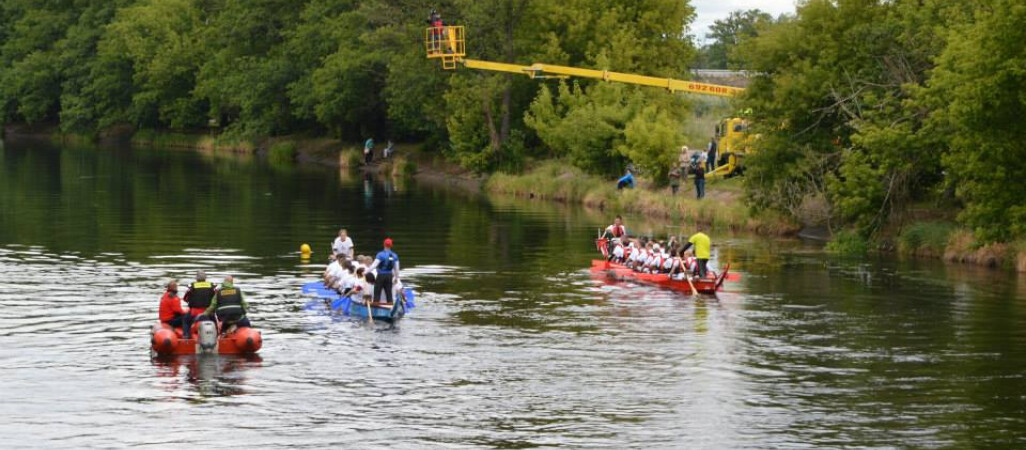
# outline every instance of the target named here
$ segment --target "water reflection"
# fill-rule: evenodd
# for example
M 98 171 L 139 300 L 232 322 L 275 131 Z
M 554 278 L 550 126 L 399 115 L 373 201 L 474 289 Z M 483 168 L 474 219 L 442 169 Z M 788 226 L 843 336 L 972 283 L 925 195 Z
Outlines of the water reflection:
M 187 386 L 189 390 L 203 397 L 213 396 L 218 397 L 248 394 L 245 388 L 246 377 L 244 372 L 262 367 L 263 358 L 259 355 L 173 355 L 169 356 L 156 356 L 151 359 L 158 377 L 167 379 L 164 389 L 169 392 L 177 392 Z M 183 387 L 182 379 L 188 383 Z

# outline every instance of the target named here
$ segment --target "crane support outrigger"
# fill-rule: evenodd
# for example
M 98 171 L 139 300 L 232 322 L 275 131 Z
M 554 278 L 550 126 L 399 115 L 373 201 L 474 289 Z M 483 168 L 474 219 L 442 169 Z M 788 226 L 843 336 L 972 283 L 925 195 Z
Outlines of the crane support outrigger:
M 667 89 L 671 92 L 680 92 L 729 98 L 739 95 L 744 89 L 736 87 L 682 80 L 591 69 L 537 63 L 526 65 L 485 61 L 466 58 L 465 31 L 464 26 L 445 26 L 441 27 L 428 27 L 425 31 L 425 47 L 428 58 L 441 59 L 444 70 L 455 70 L 460 63 L 467 68 L 524 75 L 537 79 L 563 79 L 573 77 L 586 78 Z M 725 156 L 723 165 L 718 165 L 715 170 L 707 174 L 711 176 L 727 176 L 741 173 L 739 156 L 751 149 L 740 147 L 736 149 L 727 149 L 721 154 Z M 722 130 L 717 133 L 720 138 L 731 137 L 730 142 L 738 141 L 747 144 L 748 138 L 731 136 L 732 132 L 747 132 L 747 126 L 742 128 L 736 125 L 741 119 L 726 119 L 717 129 Z

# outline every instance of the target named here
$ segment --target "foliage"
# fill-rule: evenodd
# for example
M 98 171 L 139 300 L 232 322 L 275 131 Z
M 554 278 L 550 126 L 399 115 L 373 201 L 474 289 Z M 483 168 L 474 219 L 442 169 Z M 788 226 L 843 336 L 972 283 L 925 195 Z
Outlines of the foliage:
M 916 222 L 904 229 L 898 237 L 898 243 L 899 249 L 902 253 L 923 256 L 939 256 L 943 255 L 956 228 L 955 224 L 942 222 Z
M 747 64 L 738 58 L 735 50 L 741 43 L 743 39 L 755 37 L 759 34 L 758 29 L 767 27 L 773 21 L 773 17 L 769 14 L 758 9 L 732 11 L 727 18 L 714 21 L 705 37 L 713 41 L 701 49 L 698 67 L 708 69 L 747 68 Z
M 281 141 L 273 144 L 268 151 L 268 159 L 272 164 L 279 165 L 283 165 L 292 163 L 295 161 L 297 154 L 297 147 L 295 143 L 291 141 Z
M 826 251 L 840 255 L 850 256 L 867 254 L 869 247 L 869 241 L 857 232 L 852 230 L 843 230 L 834 235 L 834 237 L 825 247 Z
M 949 151 L 944 155 L 944 166 L 966 207 L 960 217 L 964 224 L 971 228 L 982 242 L 1008 241 L 1026 235 L 1026 168 L 1026 110 L 1026 49 L 1022 44 L 1026 39 L 1026 3 L 1009 0 L 991 0 L 984 2 L 987 6 L 975 9 L 974 20 L 956 25 L 951 33 L 960 39 L 953 39 L 938 59 L 938 65 L 922 95 L 929 106 L 936 108 L 930 118 L 932 129 L 944 134 Z
M 861 0 L 810 0 L 799 5 L 796 17 L 766 26 L 757 36 L 745 39 L 737 51 L 763 75 L 756 78 L 741 100 L 744 107 L 753 110 L 756 132 L 760 134 L 758 154 L 748 159 L 750 179 L 748 197 L 756 207 L 793 213 L 804 197 L 826 195 L 838 221 L 854 225 L 858 233 L 866 237 L 880 231 L 894 212 L 932 193 L 943 180 L 940 154 L 948 137 L 926 123 L 931 108 L 918 95 L 929 78 L 933 63 L 948 40 L 958 40 L 945 32 L 945 27 L 965 18 L 967 6 L 954 1 L 884 2 Z

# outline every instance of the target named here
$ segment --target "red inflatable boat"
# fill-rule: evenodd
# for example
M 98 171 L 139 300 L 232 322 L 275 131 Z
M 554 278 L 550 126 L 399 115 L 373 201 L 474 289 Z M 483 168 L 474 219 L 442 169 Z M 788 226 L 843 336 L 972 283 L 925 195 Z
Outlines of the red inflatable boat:
M 238 328 L 223 335 L 217 334 L 213 322 L 199 322 L 195 324 L 191 339 L 183 339 L 181 329 L 174 329 L 167 324 L 159 323 L 151 329 L 151 348 L 157 355 L 188 355 L 201 353 L 218 354 L 250 354 L 258 352 L 262 345 L 261 333 L 253 328 L 247 327 Z M 204 323 L 208 323 L 211 330 L 201 330 L 200 325 Z M 202 339 L 208 345 L 200 345 Z

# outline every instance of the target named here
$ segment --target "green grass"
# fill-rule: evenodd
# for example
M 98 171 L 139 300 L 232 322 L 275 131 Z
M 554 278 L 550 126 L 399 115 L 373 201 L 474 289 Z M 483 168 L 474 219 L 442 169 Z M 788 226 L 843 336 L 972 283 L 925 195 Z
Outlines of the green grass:
M 947 222 L 916 222 L 903 230 L 898 237 L 898 248 L 901 253 L 911 255 L 937 257 L 944 255 L 952 236 L 956 229 L 955 224 Z
M 865 238 L 856 232 L 851 230 L 843 230 L 834 235 L 834 237 L 825 247 L 826 251 L 840 255 L 848 256 L 863 255 L 867 253 L 869 249 L 869 241 Z
M 159 132 L 154 130 L 143 129 L 138 131 L 131 137 L 131 144 L 139 146 L 145 146 L 157 148 L 190 148 L 214 151 L 230 151 L 244 153 L 253 153 L 258 146 L 252 140 L 220 135 L 216 136 L 193 134 Z
M 781 216 L 769 214 L 754 216 L 739 196 L 732 196 L 729 200 L 721 201 L 709 198 L 698 200 L 683 192 L 675 196 L 671 195 L 668 188 L 652 189 L 641 187 L 619 191 L 615 187 L 615 181 L 587 174 L 561 161 L 548 161 L 522 175 L 497 174 L 490 176 L 484 187 L 486 191 L 498 194 L 506 194 L 533 199 L 554 201 L 564 203 L 577 203 L 604 210 L 645 215 L 738 230 L 760 231 L 770 234 L 786 234 L 794 231 L 794 227 Z
M 396 156 L 391 160 L 392 166 L 391 173 L 393 177 L 411 177 L 416 173 L 417 169 L 416 163 L 409 159 L 403 156 Z
M 275 143 L 271 146 L 268 152 L 268 159 L 271 164 L 282 165 L 287 165 L 292 163 L 295 161 L 297 154 L 297 145 L 291 141 L 283 141 Z
M 339 165 L 344 168 L 355 168 L 363 164 L 363 156 L 360 150 L 353 147 L 343 149 L 339 153 Z

